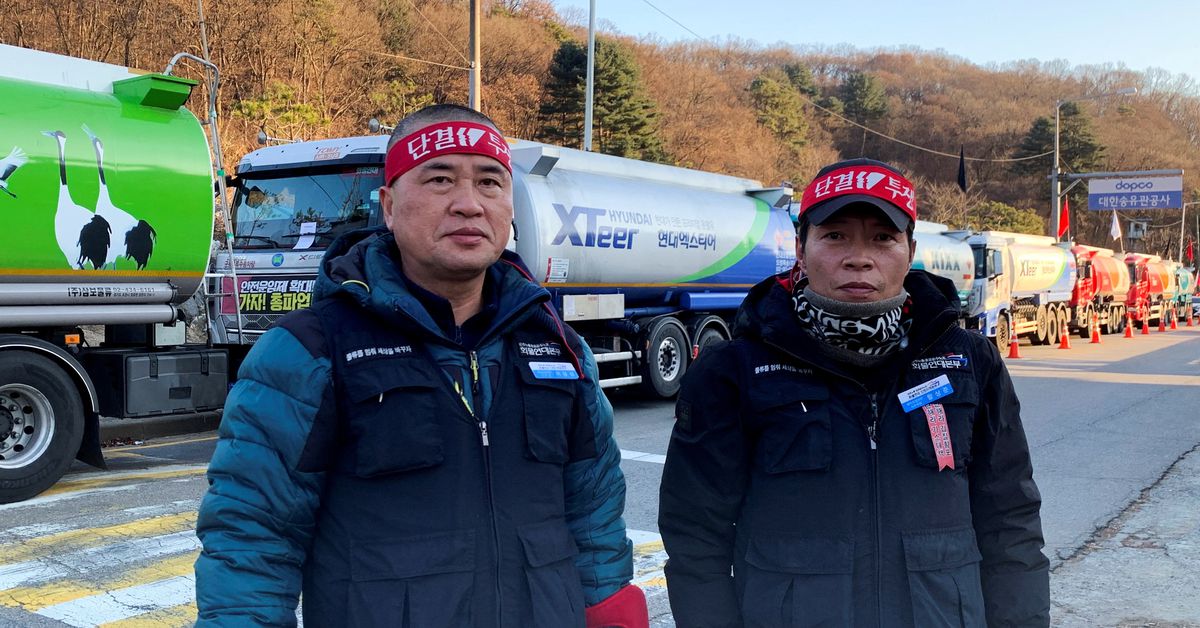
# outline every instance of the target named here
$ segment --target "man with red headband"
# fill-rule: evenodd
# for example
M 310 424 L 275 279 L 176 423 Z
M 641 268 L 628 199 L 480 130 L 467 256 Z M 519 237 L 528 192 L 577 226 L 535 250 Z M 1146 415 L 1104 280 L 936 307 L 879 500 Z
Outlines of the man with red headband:
M 389 142 L 380 201 L 386 227 L 345 234 L 324 255 L 311 309 L 291 313 L 254 345 L 227 402 L 197 527 L 204 548 L 196 564 L 199 626 L 294 625 L 301 592 L 306 626 L 416 628 L 647 627 L 645 595 L 632 584 L 632 548 L 622 518 L 625 490 L 611 408 L 598 384 L 597 364 L 586 344 L 565 326 L 517 256 L 505 250 L 513 216 L 513 177 L 507 142 L 487 117 L 464 107 L 437 104 L 402 120 Z
M 1048 561 L 1042 552 L 1040 501 L 1012 382 L 994 346 L 981 336 L 958 327 L 958 297 L 951 281 L 911 268 L 916 207 L 912 183 L 890 164 L 858 158 L 824 167 L 804 191 L 800 206 L 796 268 L 754 286 L 738 313 L 733 341 L 708 349 L 688 371 L 676 407 L 676 419 L 662 479 L 659 524 L 669 558 L 665 572 L 674 619 L 681 628 L 842 626 L 883 627 L 1044 627 L 1049 625 Z

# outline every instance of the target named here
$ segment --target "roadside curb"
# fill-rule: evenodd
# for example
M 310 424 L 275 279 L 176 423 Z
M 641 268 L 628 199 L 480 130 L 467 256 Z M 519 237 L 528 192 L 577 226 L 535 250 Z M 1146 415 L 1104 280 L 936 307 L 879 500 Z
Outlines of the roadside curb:
M 102 417 L 100 421 L 100 439 L 102 443 L 118 439 L 143 440 L 216 430 L 222 417 L 220 411 L 193 413 L 148 418 L 124 419 Z

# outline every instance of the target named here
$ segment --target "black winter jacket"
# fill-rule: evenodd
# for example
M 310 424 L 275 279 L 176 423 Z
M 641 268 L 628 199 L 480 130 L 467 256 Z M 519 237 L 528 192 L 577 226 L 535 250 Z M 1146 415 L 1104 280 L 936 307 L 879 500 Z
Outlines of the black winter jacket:
M 669 557 L 666 573 L 672 611 L 680 628 L 830 626 L 961 627 L 1049 625 L 1048 561 L 1042 553 L 1040 501 L 1012 382 L 994 346 L 981 336 L 956 326 L 957 298 L 949 281 L 915 270 L 906 279 L 914 322 L 908 348 L 867 378 L 823 357 L 815 338 L 800 329 L 784 275 L 757 284 L 741 308 L 734 340 L 708 349 L 685 375 L 661 487 L 659 525 Z M 904 411 L 896 394 L 945 374 L 954 391 L 938 401 L 945 410 L 954 459 L 953 469 L 940 470 L 924 410 Z

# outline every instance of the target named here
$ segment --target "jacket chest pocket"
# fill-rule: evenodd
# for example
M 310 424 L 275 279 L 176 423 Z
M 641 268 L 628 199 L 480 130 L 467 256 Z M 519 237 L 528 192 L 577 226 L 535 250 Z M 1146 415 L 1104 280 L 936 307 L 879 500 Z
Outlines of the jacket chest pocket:
M 978 386 L 969 372 L 961 375 L 955 374 L 948 377 L 954 392 L 924 407 L 916 408 L 908 414 L 916 462 L 923 467 L 939 469 L 937 441 L 948 442 L 952 451 L 955 470 L 961 470 L 969 463 L 975 420 L 979 407 Z M 945 432 L 941 430 L 944 418 Z
M 778 386 L 768 386 L 763 390 L 755 392 L 755 400 L 751 408 L 753 415 L 749 422 L 759 430 L 756 440 L 755 464 L 758 469 L 768 474 L 777 474 L 801 471 L 820 471 L 829 469 L 832 461 L 832 438 L 828 388 L 820 383 L 788 381 Z
M 359 477 L 368 478 L 436 466 L 443 462 L 443 427 L 438 418 L 446 413 L 439 409 L 439 384 L 435 374 L 408 359 L 377 360 L 347 370 L 344 380 L 348 402 L 344 405 L 350 450 L 353 456 L 353 472 Z
M 540 462 L 562 464 L 596 456 L 594 430 L 590 420 L 581 409 L 578 380 L 538 379 L 526 365 L 520 364 L 518 368 L 523 384 L 521 388 L 523 402 L 527 457 Z

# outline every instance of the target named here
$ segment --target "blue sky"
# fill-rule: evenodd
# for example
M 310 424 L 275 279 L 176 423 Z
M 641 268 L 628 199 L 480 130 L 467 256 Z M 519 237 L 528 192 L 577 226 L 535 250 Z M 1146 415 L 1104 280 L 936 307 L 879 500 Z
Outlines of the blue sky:
M 940 0 L 890 1 L 738 0 L 730 3 L 705 0 L 649 0 L 653 5 L 701 36 L 721 41 L 730 35 L 764 44 L 848 44 L 864 49 L 905 45 L 941 51 L 981 64 L 1026 59 L 1067 60 L 1071 65 L 1121 63 L 1134 70 L 1156 67 L 1200 81 L 1200 0 L 1090 0 Z M 668 41 L 696 38 L 642 0 L 596 0 L 598 20 L 610 22 L 620 33 L 636 36 L 653 34 Z M 560 10 L 574 6 L 585 25 L 589 0 L 554 0 Z

